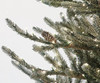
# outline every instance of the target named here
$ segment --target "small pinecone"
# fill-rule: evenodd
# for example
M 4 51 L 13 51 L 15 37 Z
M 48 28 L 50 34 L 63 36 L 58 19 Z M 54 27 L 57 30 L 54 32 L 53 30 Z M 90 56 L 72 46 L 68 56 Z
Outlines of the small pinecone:
M 45 39 L 46 40 L 49 42 L 54 43 L 56 43 L 56 39 L 48 32 L 44 31 L 43 30 L 42 35 Z

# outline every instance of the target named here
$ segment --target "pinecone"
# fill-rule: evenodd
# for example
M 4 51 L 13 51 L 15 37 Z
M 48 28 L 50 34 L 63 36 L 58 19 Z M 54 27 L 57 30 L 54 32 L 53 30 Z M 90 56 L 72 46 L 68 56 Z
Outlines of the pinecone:
M 56 39 L 48 32 L 44 31 L 43 30 L 42 35 L 45 39 L 46 40 L 49 42 L 54 43 L 56 43 Z

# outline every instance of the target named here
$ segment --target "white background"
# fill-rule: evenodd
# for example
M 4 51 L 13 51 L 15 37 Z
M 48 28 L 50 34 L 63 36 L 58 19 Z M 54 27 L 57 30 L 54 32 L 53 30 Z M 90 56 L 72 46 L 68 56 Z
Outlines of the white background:
M 15 32 L 13 31 L 8 27 L 6 22 L 5 19 L 8 18 L 12 20 L 14 22 L 24 30 L 26 30 L 31 33 L 33 32 L 32 28 L 33 26 L 37 26 L 51 32 L 53 32 L 53 30 L 48 26 L 47 26 L 43 20 L 43 19 L 45 16 L 50 18 L 54 21 L 56 21 L 60 19 L 59 17 L 59 13 L 61 12 L 65 12 L 65 9 L 61 8 L 56 8 L 48 6 L 40 2 L 38 2 L 34 0 L 0 0 L 0 83 L 34 83 L 34 81 L 32 80 L 26 75 L 11 64 L 11 59 L 1 50 L 1 46 L 4 45 L 10 48 L 11 49 L 22 58 L 30 64 L 34 65 L 43 69 L 50 69 L 51 66 L 39 55 L 36 52 L 32 51 L 32 46 L 34 43 L 34 42 L 28 39 L 26 39 L 22 37 Z

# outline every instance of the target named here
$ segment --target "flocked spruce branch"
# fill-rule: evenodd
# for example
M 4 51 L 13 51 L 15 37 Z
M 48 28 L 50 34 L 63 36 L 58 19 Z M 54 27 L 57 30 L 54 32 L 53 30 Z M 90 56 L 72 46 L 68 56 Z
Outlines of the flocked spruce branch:
M 78 1 L 77 0 L 75 1 L 75 0 L 39 0 L 42 1 L 43 3 L 51 6 L 54 6 L 54 7 L 64 7 L 64 8 L 67 8 L 71 10 L 74 10 L 76 14 L 77 13 L 77 14 L 82 14 L 85 13 L 85 14 L 95 14 L 95 13 L 99 13 L 100 11 L 99 8 L 100 8 L 100 1 L 99 0 L 80 0 L 80 1 Z M 83 1 L 83 2 L 80 2 Z M 84 3 L 83 3 L 84 2 Z
M 52 59 L 46 55 L 47 54 L 42 53 L 43 56 L 47 56 L 45 58 L 52 64 L 53 64 L 55 68 L 56 66 L 58 70 L 57 71 L 53 70 L 49 71 L 48 70 L 44 70 L 37 68 L 32 65 L 30 65 L 26 62 L 24 62 L 26 61 L 22 59 L 12 51 L 8 48 L 4 46 L 2 48 L 4 52 L 8 54 L 11 58 L 15 60 L 16 61 L 12 61 L 12 63 L 16 66 L 26 74 L 28 75 L 33 79 L 34 79 L 38 81 L 40 81 L 45 83 L 46 81 L 46 83 L 53 82 L 57 82 L 55 80 L 47 77 L 49 75 L 59 75 L 68 76 L 74 78 L 72 77 L 76 78 L 85 79 L 84 76 L 81 75 L 81 74 L 74 71 L 68 68 L 67 67 L 64 73 L 64 71 L 60 71 L 60 69 L 58 69 L 56 61 L 55 64 L 53 60 L 54 59 Z M 39 80 L 40 79 L 42 80 Z
M 47 44 L 51 44 L 51 46 L 45 46 L 47 47 L 43 46 L 40 48 L 45 50 L 46 49 L 47 50 L 52 49 L 56 47 L 57 48 L 62 47 L 69 48 L 82 49 L 91 50 L 95 48 L 97 49 L 100 48 L 98 44 L 100 43 L 100 41 L 99 40 L 95 41 L 97 39 L 93 39 L 90 37 L 84 36 L 84 35 L 85 32 L 81 33 L 83 32 L 80 33 L 83 34 L 83 35 L 75 34 L 74 34 L 72 30 L 71 34 L 69 31 L 67 33 L 66 31 L 64 32 L 65 31 L 62 31 L 60 30 L 66 28 L 62 26 L 64 28 L 60 28 L 61 24 L 60 26 L 59 22 L 57 26 L 59 27 L 59 33 L 60 31 L 62 35 L 65 34 L 65 32 L 66 32 L 66 36 L 67 35 L 73 35 L 72 38 L 73 36 L 74 41 L 77 41 L 78 43 L 79 44 L 82 42 L 79 43 L 79 39 L 81 42 L 83 39 L 83 45 L 81 46 L 82 45 L 76 45 L 73 43 L 68 43 L 67 41 L 61 44 L 62 43 L 57 43 L 53 42 L 56 40 L 51 41 L 52 39 L 50 41 L 46 41 L 41 38 L 36 37 L 35 35 L 31 35 L 27 32 L 24 31 L 11 21 L 12 20 L 6 19 L 7 22 L 10 27 L 11 28 L 18 33 L 23 36 L 32 40 Z M 91 28 L 91 33 L 90 34 L 94 36 L 97 35 L 98 35 L 95 31 L 94 29 L 92 32 L 93 27 L 89 27 Z M 91 45 L 88 44 L 88 41 L 90 41 L 91 43 Z M 70 26 L 73 30 L 74 27 L 73 28 L 71 24 Z M 83 47 L 87 45 L 88 45 L 87 47 Z M 50 33 L 46 33 L 47 35 Z M 88 38 L 88 40 L 86 39 Z M 56 24 L 55 25 L 56 27 Z
M 26 38 L 28 38 L 33 41 L 39 42 L 44 44 L 43 46 L 33 45 L 33 50 L 37 52 L 47 61 L 51 64 L 52 64 L 53 67 L 51 71 L 39 69 L 34 66 L 30 65 L 22 59 L 21 59 L 12 51 L 8 48 L 4 46 L 2 48 L 11 58 L 15 60 L 16 61 L 12 61 L 12 62 L 15 66 L 21 70 L 26 74 L 32 78 L 42 83 L 42 82 L 45 83 L 72 83 L 73 81 L 72 77 L 73 78 L 76 78 L 75 79 L 74 83 L 81 83 L 81 81 L 85 80 L 84 83 L 99 83 L 100 81 L 100 13 L 99 15 L 100 9 L 100 0 L 84 0 L 80 1 L 70 0 L 38 0 L 48 5 L 56 7 L 62 7 L 67 8 L 67 14 L 66 14 L 68 18 L 61 13 L 60 14 L 61 20 L 63 21 L 58 22 L 54 22 L 50 19 L 46 17 L 45 16 L 44 21 L 52 28 L 54 29 L 59 33 L 54 35 L 47 31 L 45 31 L 37 27 L 33 27 L 33 30 L 39 33 L 42 37 L 37 37 L 34 33 L 34 35 L 29 34 L 29 33 L 24 31 L 20 28 L 14 23 L 9 19 L 6 19 L 7 23 L 11 29 L 12 29 L 22 36 L 23 36 Z M 59 52 L 59 48 L 62 48 L 64 52 L 70 61 L 69 63 L 65 61 L 67 59 L 62 56 L 64 54 Z M 55 54 L 54 58 L 50 55 L 49 55 L 48 51 L 53 51 Z M 56 75 L 56 79 L 51 79 L 53 78 L 47 77 L 50 75 Z M 69 65 L 70 62 L 70 66 Z

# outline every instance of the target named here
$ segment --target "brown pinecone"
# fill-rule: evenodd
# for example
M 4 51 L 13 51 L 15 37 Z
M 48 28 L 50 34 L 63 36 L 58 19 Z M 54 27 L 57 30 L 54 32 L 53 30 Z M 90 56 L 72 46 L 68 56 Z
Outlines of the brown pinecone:
M 42 35 L 45 39 L 46 40 L 49 42 L 54 43 L 56 43 L 56 39 L 48 32 L 44 31 L 43 30 Z

